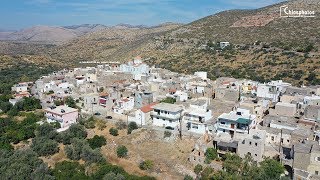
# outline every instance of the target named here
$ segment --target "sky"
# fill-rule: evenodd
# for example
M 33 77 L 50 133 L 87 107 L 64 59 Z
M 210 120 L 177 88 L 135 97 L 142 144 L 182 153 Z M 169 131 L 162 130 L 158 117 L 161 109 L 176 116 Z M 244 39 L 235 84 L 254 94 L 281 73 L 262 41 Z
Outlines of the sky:
M 171 22 L 188 23 L 198 19 L 224 10 L 237 9 L 254 9 L 280 2 L 284 0 L 2 0 L 0 7 L 0 29 L 5 29 L 16 30 L 37 25 L 61 26 L 85 24 L 94 24 L 115 25 L 121 23 L 125 23 L 135 25 L 155 25 L 166 22 Z

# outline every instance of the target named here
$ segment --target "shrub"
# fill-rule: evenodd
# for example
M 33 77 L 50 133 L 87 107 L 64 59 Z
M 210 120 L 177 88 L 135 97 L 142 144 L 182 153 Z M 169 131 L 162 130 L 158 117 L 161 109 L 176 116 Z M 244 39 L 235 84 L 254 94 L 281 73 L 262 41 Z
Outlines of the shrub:
M 194 167 L 194 171 L 196 174 L 200 174 L 203 169 L 202 165 L 198 164 Z
M 138 127 L 136 123 L 137 122 L 130 122 L 128 125 L 128 129 L 127 133 L 130 134 L 131 134 L 133 130 L 138 129 Z
M 185 175 L 184 180 L 193 180 L 193 178 L 189 175 Z
M 114 136 L 118 136 L 118 130 L 114 128 L 110 128 L 109 131 L 110 134 Z
M 120 130 L 125 129 L 127 128 L 127 124 L 126 123 L 122 121 L 118 121 L 116 124 L 116 128 Z
M 124 146 L 122 145 L 118 147 L 116 151 L 117 155 L 119 158 L 123 158 L 127 156 L 128 152 L 128 149 Z
M 171 137 L 172 133 L 168 131 L 164 131 L 164 138 Z
M 205 162 L 209 164 L 212 160 L 216 159 L 218 156 L 217 150 L 213 148 L 208 148 L 205 153 L 206 158 L 205 161 Z
M 96 124 L 99 130 L 101 130 L 101 131 L 105 129 L 106 127 L 106 123 L 102 120 L 97 120 Z
M 143 170 L 149 170 L 153 168 L 153 162 L 150 160 L 144 160 L 146 161 L 142 161 L 139 166 L 140 169 Z

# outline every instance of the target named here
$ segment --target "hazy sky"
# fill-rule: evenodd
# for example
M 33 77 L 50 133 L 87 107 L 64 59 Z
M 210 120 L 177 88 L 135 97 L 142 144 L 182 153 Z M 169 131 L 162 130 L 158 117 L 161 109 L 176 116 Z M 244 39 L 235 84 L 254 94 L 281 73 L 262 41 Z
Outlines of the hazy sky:
M 250 9 L 257 8 L 283 1 L 284 0 L 2 0 L 0 7 L 0 29 L 19 29 L 35 25 L 54 25 L 58 26 L 63 25 L 90 24 L 97 24 L 114 25 L 120 23 L 154 25 L 165 22 L 176 22 L 187 23 L 205 16 L 213 14 L 223 10 L 236 9 Z

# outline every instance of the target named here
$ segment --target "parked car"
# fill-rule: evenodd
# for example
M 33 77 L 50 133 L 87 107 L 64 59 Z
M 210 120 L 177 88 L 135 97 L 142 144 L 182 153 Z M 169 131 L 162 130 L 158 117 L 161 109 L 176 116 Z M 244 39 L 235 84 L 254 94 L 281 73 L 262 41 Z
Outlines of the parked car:
M 98 116 L 102 114 L 98 112 L 97 112 L 93 114 L 96 115 Z
M 166 126 L 165 129 L 174 130 L 174 128 L 170 126 Z
M 106 119 L 112 119 L 112 116 L 106 116 Z

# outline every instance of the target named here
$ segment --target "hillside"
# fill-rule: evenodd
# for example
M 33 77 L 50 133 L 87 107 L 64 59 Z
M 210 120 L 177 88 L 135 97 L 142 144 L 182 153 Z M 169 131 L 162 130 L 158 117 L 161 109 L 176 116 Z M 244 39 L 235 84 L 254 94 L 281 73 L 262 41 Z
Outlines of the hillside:
M 248 78 L 263 81 L 280 78 L 298 85 L 309 83 L 314 84 L 320 83 L 319 76 L 310 82 L 309 76 L 313 76 L 313 73 L 319 74 L 320 58 L 318 50 L 320 39 L 320 14 L 316 12 L 316 17 L 312 18 L 280 18 L 280 6 L 287 5 L 292 9 L 308 9 L 320 12 L 320 2 L 312 0 L 308 1 L 297 0 L 288 2 L 277 4 L 254 10 L 231 10 L 222 12 L 196 21 L 181 27 L 164 35 L 155 37 L 142 43 L 130 44 L 119 49 L 109 58 L 116 57 L 119 59 L 126 59 L 138 55 L 142 56 L 149 59 L 148 63 L 157 65 L 175 71 L 189 73 L 201 70 L 208 71 L 210 77 L 214 79 L 223 76 L 231 76 L 239 78 Z M 231 49 L 220 52 L 215 43 L 220 41 L 228 41 L 234 45 Z
M 318 50 L 320 39 L 320 2 L 316 0 L 294 0 L 287 2 L 281 3 L 254 10 L 230 10 L 218 13 L 198 20 L 186 25 L 168 23 L 153 27 L 135 26 L 122 24 L 112 27 L 102 27 L 102 25 L 91 25 L 69 26 L 64 28 L 73 32 L 77 29 L 87 32 L 96 28 L 100 30 L 84 34 L 59 45 L 28 44 L 7 42 L 0 44 L 0 54 L 22 54 L 43 56 L 65 65 L 66 61 L 70 66 L 79 65 L 78 62 L 95 60 L 112 61 L 125 61 L 139 55 L 147 59 L 147 63 L 179 72 L 190 73 L 201 70 L 207 71 L 210 78 L 214 79 L 223 76 L 231 76 L 239 78 L 248 78 L 261 81 L 267 81 L 273 79 L 283 79 L 296 85 L 307 84 L 320 84 L 320 55 Z M 314 18 L 288 18 L 280 17 L 280 9 L 282 5 L 287 5 L 289 9 L 298 10 L 312 10 L 317 13 Z M 229 48 L 221 51 L 217 45 L 218 41 L 228 41 L 233 45 Z

